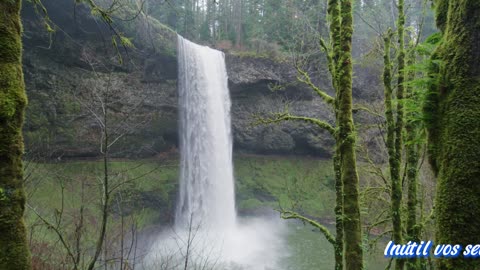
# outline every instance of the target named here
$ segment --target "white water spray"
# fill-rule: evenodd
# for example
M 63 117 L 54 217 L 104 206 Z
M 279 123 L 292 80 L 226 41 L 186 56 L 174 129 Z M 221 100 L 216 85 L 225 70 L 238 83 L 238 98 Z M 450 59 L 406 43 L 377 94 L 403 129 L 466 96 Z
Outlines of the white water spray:
M 230 113 L 230 101 L 224 56 L 222 52 L 196 44 L 178 36 L 180 140 L 181 161 L 180 166 L 180 188 L 174 227 L 170 230 L 165 230 L 155 243 L 146 259 L 146 269 L 245 269 L 254 270 L 281 269 L 277 264 L 279 253 L 284 247 L 281 235 L 282 227 L 277 220 L 273 221 L 262 218 L 243 219 L 238 221 L 236 216 L 232 156 L 232 143 Z

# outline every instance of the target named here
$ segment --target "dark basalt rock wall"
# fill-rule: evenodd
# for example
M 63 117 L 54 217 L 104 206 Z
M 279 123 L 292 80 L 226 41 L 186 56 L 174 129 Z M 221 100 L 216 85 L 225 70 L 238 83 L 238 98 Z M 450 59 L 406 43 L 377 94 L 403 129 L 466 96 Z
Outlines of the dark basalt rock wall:
M 117 55 L 111 44 L 108 28 L 94 22 L 86 9 L 79 6 L 73 14 L 71 6 L 60 0 L 63 4 L 47 6 L 53 21 L 63 27 L 50 38 L 43 28 L 40 18 L 27 6 L 24 11 L 24 57 L 25 79 L 30 102 L 26 115 L 25 136 L 28 153 L 49 158 L 76 157 L 97 157 L 100 153 L 100 125 L 88 105 L 95 107 L 89 100 L 94 99 L 95 93 L 110 88 L 114 96 L 110 109 L 113 127 L 122 134 L 112 149 L 112 155 L 118 157 L 145 157 L 159 155 L 166 152 L 175 152 L 178 144 L 177 115 L 177 65 L 175 53 L 176 43 L 176 34 L 156 21 L 150 21 L 147 29 L 143 20 L 120 26 L 128 37 L 133 37 L 134 49 L 120 50 L 124 63 L 118 64 Z M 329 157 L 334 142 L 329 134 L 310 125 L 298 123 L 286 123 L 264 126 L 254 126 L 255 116 L 284 111 L 287 103 L 289 112 L 300 115 L 320 117 L 333 123 L 333 116 L 324 103 L 307 87 L 296 82 L 296 70 L 288 63 L 261 57 L 235 55 L 226 53 L 226 59 L 232 103 L 231 109 L 235 152 L 266 154 L 302 154 Z M 326 75 L 315 79 L 317 83 L 328 90 L 329 83 Z M 364 94 L 359 89 L 355 96 L 370 98 L 374 92 L 371 88 Z M 272 92 L 271 85 L 284 85 L 282 89 Z

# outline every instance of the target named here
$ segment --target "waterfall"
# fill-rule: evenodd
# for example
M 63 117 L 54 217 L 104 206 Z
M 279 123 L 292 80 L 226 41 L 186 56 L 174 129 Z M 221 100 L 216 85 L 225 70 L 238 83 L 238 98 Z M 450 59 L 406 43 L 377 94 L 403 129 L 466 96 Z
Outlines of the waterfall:
M 236 215 L 235 210 L 234 187 L 232 157 L 232 146 L 230 112 L 230 100 L 225 62 L 223 53 L 205 46 L 198 45 L 178 35 L 179 91 L 180 135 L 181 168 L 180 175 L 180 187 L 179 198 L 176 211 L 175 223 L 176 227 L 186 227 L 190 225 L 224 230 L 235 226 Z
M 227 75 L 224 56 L 222 52 L 196 44 L 178 36 L 179 94 L 180 148 L 180 184 L 175 217 L 175 225 L 169 229 L 164 230 L 153 244 L 148 255 L 144 260 L 143 270 L 172 269 L 213 269 L 218 270 L 245 269 L 253 270 L 282 269 L 277 263 L 283 247 L 283 228 L 277 219 L 262 217 L 236 218 L 232 154 L 232 142 L 230 112 L 231 103 L 229 95 Z M 168 265 L 176 265 L 170 268 L 164 268 Z

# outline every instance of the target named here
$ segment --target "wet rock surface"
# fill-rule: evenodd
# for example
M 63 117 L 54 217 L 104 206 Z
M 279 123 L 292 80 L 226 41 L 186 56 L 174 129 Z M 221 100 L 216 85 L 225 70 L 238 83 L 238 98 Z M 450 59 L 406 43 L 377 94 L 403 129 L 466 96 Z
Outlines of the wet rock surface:
M 132 33 L 135 48 L 120 51 L 124 64 L 118 64 L 117 55 L 108 40 L 85 16 L 81 10 L 77 11 L 77 27 L 57 31 L 53 38 L 46 34 L 38 17 L 28 8 L 23 14 L 25 27 L 24 48 L 24 60 L 25 78 L 30 103 L 27 112 L 25 130 L 27 149 L 30 153 L 38 153 L 51 158 L 74 157 L 94 157 L 100 155 L 101 125 L 92 110 L 98 113 L 98 104 L 88 103 L 96 93 L 108 91 L 113 96 L 108 107 L 111 126 L 117 132 L 111 154 L 116 157 L 148 157 L 175 150 L 178 146 L 177 116 L 177 84 L 176 35 L 160 25 L 153 25 L 153 39 L 149 39 L 139 31 Z M 234 146 L 235 152 L 262 154 L 301 154 L 325 157 L 331 156 L 334 142 L 329 133 L 308 124 L 291 122 L 266 125 L 254 125 L 257 119 L 288 110 L 292 114 L 321 118 L 333 124 L 332 110 L 310 89 L 296 81 L 296 69 L 289 63 L 263 57 L 243 56 L 227 53 L 226 60 L 232 104 L 231 108 Z M 375 99 L 375 90 L 370 89 L 357 78 L 354 95 L 361 99 Z M 55 13 L 56 7 L 50 7 L 51 18 L 66 25 L 75 18 Z M 328 75 L 324 74 L 314 78 L 316 83 L 328 91 L 329 87 Z M 362 121 L 370 121 L 370 117 L 364 116 Z

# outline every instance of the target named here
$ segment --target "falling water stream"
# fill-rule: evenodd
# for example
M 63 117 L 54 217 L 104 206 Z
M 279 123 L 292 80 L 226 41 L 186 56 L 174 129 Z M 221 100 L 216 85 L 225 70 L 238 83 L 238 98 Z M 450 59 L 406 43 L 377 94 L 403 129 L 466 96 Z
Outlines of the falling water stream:
M 178 35 L 179 92 L 180 148 L 181 155 L 179 197 L 177 203 L 174 227 L 164 230 L 155 242 L 145 260 L 146 269 L 208 269 L 231 270 L 245 269 L 254 270 L 281 269 L 277 264 L 279 253 L 285 249 L 282 236 L 283 228 L 277 220 L 273 221 L 269 218 L 236 218 L 235 202 L 230 111 L 231 104 L 229 95 L 228 80 L 224 56 L 222 52 L 196 44 Z
M 202 225 L 211 227 L 215 229 L 231 229 L 235 224 L 234 184 L 233 177 L 231 129 L 230 118 L 230 100 L 227 81 L 227 75 L 223 53 L 205 46 L 201 46 L 179 36 L 178 41 L 180 128 L 180 146 L 181 154 L 180 197 L 176 214 L 176 226 L 187 226 L 192 222 L 194 226 Z

